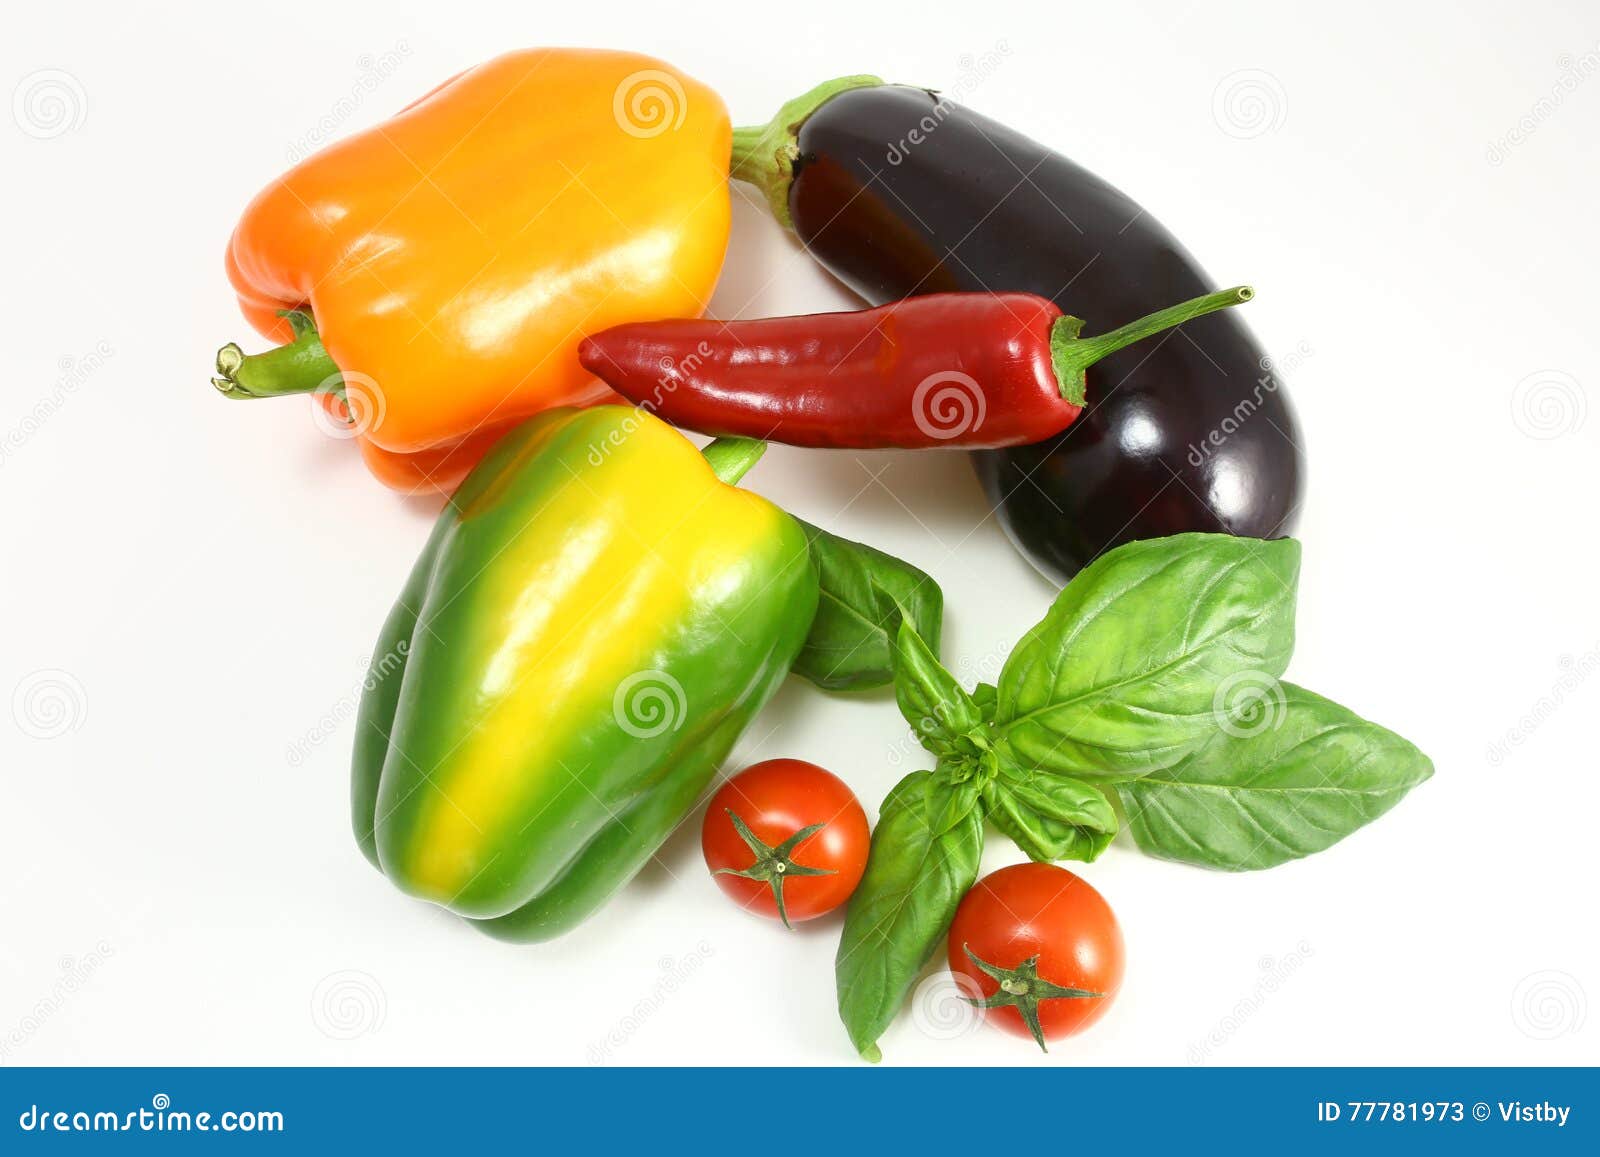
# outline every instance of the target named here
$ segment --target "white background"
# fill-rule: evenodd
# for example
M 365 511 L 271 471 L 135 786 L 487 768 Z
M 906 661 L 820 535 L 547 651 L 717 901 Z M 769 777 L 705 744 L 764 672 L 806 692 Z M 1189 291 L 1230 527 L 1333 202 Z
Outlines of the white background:
M 35 1063 L 851 1063 L 832 999 L 836 919 L 790 934 L 730 907 L 705 875 L 692 823 L 626 893 L 566 940 L 532 948 L 501 945 L 395 892 L 356 852 L 345 814 L 351 709 L 372 639 L 431 521 L 431 506 L 387 493 L 295 402 L 225 405 L 206 382 L 216 346 L 247 335 L 222 272 L 222 248 L 240 208 L 356 90 L 338 135 L 372 124 L 455 71 L 513 46 L 614 44 L 653 53 L 720 89 L 737 123 L 755 122 L 819 79 L 856 71 L 963 92 L 965 102 L 1058 147 L 1142 200 L 1225 282 L 1257 286 L 1247 320 L 1288 370 L 1311 457 L 1298 651 L 1289 676 L 1400 730 L 1434 757 L 1438 774 L 1386 817 L 1320 857 L 1236 877 L 1147 860 L 1122 841 L 1084 872 L 1120 913 L 1130 955 L 1125 991 L 1105 1022 L 1045 1057 L 991 1028 L 959 1035 L 907 1014 L 882 1041 L 890 1064 L 1595 1063 L 1600 1035 L 1586 1001 L 1600 989 L 1593 893 L 1600 604 L 1596 599 L 1597 402 L 1595 144 L 1600 137 L 1600 15 L 1590 3 L 1470 3 L 1426 14 L 1392 3 L 1346 3 L 1314 19 L 1294 5 L 1004 3 L 721 5 L 385 3 L 300 8 L 25 5 L 11 12 L 0 55 L 5 92 L 51 69 L 67 110 L 1 113 L 0 490 L 5 538 L 0 678 L 0 1062 Z M 775 448 L 746 483 L 802 515 L 915 560 L 943 584 L 950 610 L 944 658 L 966 677 L 1039 618 L 1053 593 L 1006 544 L 961 454 L 826 454 Z M 786 753 L 837 769 L 874 808 L 916 757 L 888 697 L 840 701 L 791 681 L 749 733 L 733 763 Z M 716 314 L 756 316 L 851 304 L 741 187 Z M 400 64 L 370 91 L 362 82 L 387 52 Z M 1021 859 L 993 835 L 985 868 Z

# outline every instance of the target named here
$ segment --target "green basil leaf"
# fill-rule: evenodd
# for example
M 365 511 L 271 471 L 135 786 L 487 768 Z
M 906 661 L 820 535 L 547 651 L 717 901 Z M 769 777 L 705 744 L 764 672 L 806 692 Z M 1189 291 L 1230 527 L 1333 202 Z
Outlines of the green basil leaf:
M 992 720 L 997 706 L 997 688 L 994 684 L 979 682 L 971 693 L 971 698 L 978 707 L 981 715 L 986 722 Z
M 1154 856 L 1228 870 L 1247 870 L 1269 867 L 1323 850 L 1392 808 L 1409 790 L 1432 775 L 1432 761 L 1405 739 L 1314 693 L 1286 683 L 1277 687 L 1282 697 L 1258 701 L 1254 710 L 1230 723 L 1175 766 L 1117 787 L 1135 842 Z
M 848 907 L 836 962 L 839 1014 L 858 1052 L 869 1061 L 882 1059 L 876 1041 L 900 1010 L 920 971 L 946 932 L 962 897 L 976 881 L 983 842 L 982 814 L 974 807 L 947 831 L 935 835 L 933 818 L 946 812 L 951 787 L 929 771 L 916 771 L 901 780 L 885 799 L 873 837 L 866 871 Z
M 1295 591 L 1301 550 L 1293 539 L 1262 540 L 1198 533 L 1130 543 L 1105 554 L 1073 578 L 1046 615 L 1020 642 L 1001 671 L 994 722 L 1018 764 L 1101 782 L 1115 782 L 1173 765 L 1217 728 L 1216 691 L 1223 679 L 1242 671 L 1274 679 L 1284 671 L 1293 648 Z
M 895 693 L 898 706 L 924 746 L 941 757 L 958 756 L 970 758 L 977 752 L 969 735 L 985 722 L 980 707 L 941 664 L 907 618 L 902 618 L 896 635 L 895 660 Z
M 1120 826 L 1114 808 L 1104 794 L 1090 784 L 1059 775 L 1003 765 L 995 779 L 984 786 L 983 797 L 989 819 L 1031 859 L 1042 862 L 1062 860 L 1094 861 L 1113 840 Z
M 866 545 L 847 540 L 801 521 L 818 571 L 821 593 L 814 622 L 791 671 L 828 690 L 859 690 L 888 685 L 893 679 L 893 633 L 899 608 L 903 608 L 918 632 L 937 652 L 942 626 L 943 597 L 940 587 L 930 576 L 907 562 Z
M 949 761 L 941 760 L 934 773 L 936 777 L 944 780 L 946 789 L 941 793 L 943 800 L 940 810 L 934 817 L 933 834 L 942 835 L 958 825 L 979 806 L 984 782 L 975 763 L 967 761 Z

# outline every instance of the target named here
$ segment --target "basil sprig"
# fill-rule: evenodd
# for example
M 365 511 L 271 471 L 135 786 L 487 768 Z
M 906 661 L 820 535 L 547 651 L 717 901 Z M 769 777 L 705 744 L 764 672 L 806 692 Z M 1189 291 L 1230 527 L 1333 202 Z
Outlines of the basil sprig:
M 818 609 L 803 647 L 791 670 L 824 689 L 853 691 L 885 686 L 894 679 L 892 630 L 902 614 L 908 616 L 923 639 L 937 652 L 942 622 L 943 598 L 939 586 L 925 572 L 900 559 L 865 544 L 847 540 L 802 521 L 821 586 Z
M 1263 868 L 1322 850 L 1383 813 L 1432 772 L 1430 760 L 1404 739 L 1311 692 L 1279 681 L 1292 653 L 1299 543 L 1188 534 L 1123 545 L 1081 571 L 1010 655 L 995 686 L 981 684 L 969 695 L 940 664 L 913 615 L 887 591 L 879 592 L 894 605 L 892 660 L 897 704 L 937 766 L 906 776 L 885 801 L 865 873 L 847 914 L 836 967 L 841 1018 L 862 1057 L 878 1060 L 877 1038 L 894 1018 L 976 876 L 986 817 L 1033 860 L 1094 860 L 1119 831 L 1112 796 L 1120 801 L 1137 846 L 1152 855 L 1228 870 Z

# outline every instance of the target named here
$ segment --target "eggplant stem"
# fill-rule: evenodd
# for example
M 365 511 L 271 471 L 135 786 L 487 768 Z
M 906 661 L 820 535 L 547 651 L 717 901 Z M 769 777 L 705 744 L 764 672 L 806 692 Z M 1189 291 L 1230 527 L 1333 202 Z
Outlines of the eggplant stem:
M 795 162 L 799 157 L 798 134 L 805 121 L 828 100 L 842 92 L 855 88 L 881 86 L 884 82 L 880 78 L 869 75 L 853 75 L 826 81 L 782 106 L 772 120 L 763 125 L 737 127 L 733 130 L 729 174 L 732 178 L 755 185 L 762 190 L 778 222 L 786 228 L 793 229 L 788 203 Z

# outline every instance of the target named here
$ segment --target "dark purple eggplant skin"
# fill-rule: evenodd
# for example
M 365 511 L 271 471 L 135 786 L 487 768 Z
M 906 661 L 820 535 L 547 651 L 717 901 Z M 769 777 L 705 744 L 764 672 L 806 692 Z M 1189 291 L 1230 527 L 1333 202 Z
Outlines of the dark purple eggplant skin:
M 993 120 L 918 88 L 887 85 L 849 90 L 826 101 L 802 124 L 788 203 L 797 235 L 825 268 L 874 305 L 917 294 L 957 290 L 1028 291 L 1049 298 L 1096 333 L 1218 288 L 1175 238 L 1130 198 L 1075 163 Z M 978 475 L 1011 541 L 1047 577 L 1062 584 L 1102 552 L 1129 541 L 1200 530 L 1269 539 L 1291 533 L 1301 497 L 1303 465 L 1298 427 L 1288 397 L 1237 310 L 1229 308 L 1110 356 L 1088 371 L 1086 411 L 1062 434 L 1043 443 L 972 454 Z

